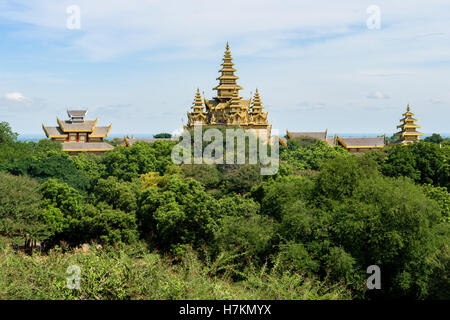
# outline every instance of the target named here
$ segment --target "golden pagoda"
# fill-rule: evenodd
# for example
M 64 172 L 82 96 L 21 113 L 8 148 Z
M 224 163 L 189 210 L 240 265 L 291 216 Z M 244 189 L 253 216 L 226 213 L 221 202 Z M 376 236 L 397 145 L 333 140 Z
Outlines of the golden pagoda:
M 257 88 L 253 98 L 245 99 L 239 95 L 239 90 L 244 89 L 235 82 L 240 78 L 233 73 L 237 70 L 234 69 L 229 44 L 227 43 L 222 65 L 222 68 L 218 71 L 222 74 L 215 80 L 219 80 L 219 85 L 212 89 L 217 91 L 217 96 L 210 100 L 202 99 L 199 88 L 197 90 L 192 107 L 192 112 L 187 112 L 188 120 L 187 129 L 193 128 L 194 125 L 199 124 L 207 126 L 240 126 L 245 130 L 250 129 L 255 130 L 258 135 L 258 130 L 264 129 L 265 135 L 270 136 L 271 126 L 268 122 L 268 113 L 263 111 L 263 107 L 259 93 Z
M 403 114 L 403 118 L 401 120 L 402 124 L 396 127 L 402 130 L 400 132 L 393 134 L 400 137 L 397 143 L 406 144 L 414 142 L 419 140 L 419 136 L 423 136 L 424 134 L 416 131 L 417 128 L 421 128 L 422 127 L 414 123 L 418 120 L 413 118 L 414 114 L 410 110 L 410 105 L 408 104 L 407 108 L 407 112 Z

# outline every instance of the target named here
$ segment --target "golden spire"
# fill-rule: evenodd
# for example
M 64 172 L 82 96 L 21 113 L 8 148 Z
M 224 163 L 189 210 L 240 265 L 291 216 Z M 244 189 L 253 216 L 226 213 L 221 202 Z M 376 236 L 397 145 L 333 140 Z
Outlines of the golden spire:
M 407 112 L 410 112 L 410 105 L 408 103 L 407 108 Z
M 198 87 L 197 89 L 196 95 L 195 97 L 192 108 L 194 110 L 193 114 L 203 113 L 203 104 L 199 89 Z
M 256 91 L 253 99 L 252 106 L 252 114 L 256 114 L 261 113 L 263 108 L 260 96 L 259 95 L 258 89 L 256 87 Z
M 241 86 L 237 85 L 236 80 L 240 78 L 233 73 L 237 70 L 233 68 L 234 64 L 232 61 L 232 58 L 228 42 L 227 41 L 226 49 L 223 60 L 222 69 L 218 71 L 221 72 L 221 76 L 216 79 L 220 81 L 219 85 L 212 90 L 217 90 L 218 94 L 217 98 L 221 100 L 229 100 L 233 95 L 235 90 L 240 90 L 244 89 Z

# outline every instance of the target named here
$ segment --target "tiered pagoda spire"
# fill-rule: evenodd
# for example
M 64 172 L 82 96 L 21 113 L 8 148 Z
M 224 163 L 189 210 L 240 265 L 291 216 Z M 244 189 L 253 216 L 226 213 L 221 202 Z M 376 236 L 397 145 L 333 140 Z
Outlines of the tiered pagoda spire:
M 419 136 L 423 136 L 424 134 L 415 130 L 422 127 L 414 123 L 418 120 L 413 118 L 414 114 L 410 110 L 410 105 L 408 104 L 407 108 L 407 112 L 403 114 L 403 118 L 400 121 L 403 123 L 396 127 L 402 130 L 394 134 L 400 137 L 398 143 L 406 144 L 414 142 L 419 140 Z
M 255 115 L 261 113 L 263 108 L 260 96 L 257 88 L 252 102 L 252 115 Z
M 219 85 L 212 90 L 217 90 L 217 99 L 223 101 L 231 98 L 235 90 L 238 91 L 243 89 L 243 87 L 239 86 L 236 81 L 236 80 L 240 78 L 233 73 L 237 70 L 233 68 L 234 64 L 232 60 L 231 54 L 228 42 L 227 41 L 226 50 L 224 56 L 222 65 L 222 69 L 220 70 L 221 74 L 216 80 L 220 81 Z
M 210 126 L 238 126 L 246 130 L 253 130 L 259 135 L 265 137 L 270 137 L 271 125 L 268 121 L 268 113 L 263 111 L 263 106 L 257 89 L 253 98 L 245 99 L 239 95 L 239 90 L 244 89 L 236 83 L 238 78 L 235 74 L 236 69 L 234 69 L 229 44 L 227 43 L 221 70 L 218 71 L 222 74 L 216 79 L 219 80 L 219 85 L 213 89 L 217 91 L 217 97 L 210 99 L 206 99 L 202 100 L 199 89 L 197 91 L 191 111 L 187 113 L 188 121 L 186 128 L 193 128 L 196 124 L 200 124 Z
M 195 97 L 192 108 L 194 114 L 202 114 L 203 112 L 203 108 L 204 108 L 200 92 L 199 88 L 197 88 L 196 96 Z
M 252 102 L 252 109 L 250 114 L 253 125 L 263 125 L 268 123 L 267 119 L 268 113 L 266 112 L 262 112 L 263 108 L 264 108 L 262 104 L 258 90 L 257 88 Z
M 193 111 L 192 113 L 188 113 L 188 126 L 194 125 L 194 124 L 198 123 L 205 124 L 207 116 L 206 115 L 203 111 L 204 107 L 202 100 L 202 97 L 201 97 L 199 88 L 198 87 L 196 93 L 192 107 Z

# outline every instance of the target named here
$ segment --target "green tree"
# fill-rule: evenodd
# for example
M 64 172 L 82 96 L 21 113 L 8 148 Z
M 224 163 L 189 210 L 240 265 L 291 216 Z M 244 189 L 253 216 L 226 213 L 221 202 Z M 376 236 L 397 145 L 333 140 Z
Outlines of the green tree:
M 340 147 L 330 147 L 325 142 L 314 139 L 303 139 L 301 140 L 288 140 L 288 147 L 284 149 L 280 154 L 280 160 L 288 163 L 298 170 L 307 170 L 305 169 L 319 170 L 320 166 L 330 159 L 333 159 L 337 157 L 355 157 Z
M 139 181 L 130 182 L 124 181 L 120 181 L 115 177 L 111 176 L 106 179 L 100 179 L 97 184 L 94 188 L 93 193 L 94 194 L 96 203 L 105 202 L 110 205 L 115 209 L 119 209 L 126 212 L 134 212 L 137 208 L 137 199 L 140 192 L 141 187 Z
M 158 133 L 160 134 L 156 134 L 153 136 L 155 139 L 159 139 L 163 138 L 168 139 L 172 138 L 172 135 L 168 133 Z
M 54 178 L 66 183 L 80 190 L 87 190 L 90 186 L 90 181 L 88 176 L 79 171 L 69 155 L 61 151 L 52 150 L 47 152 L 37 154 L 14 162 L 8 167 L 8 171 L 14 174 L 19 175 L 27 174 L 41 181 L 44 181 L 48 179 Z
M 430 136 L 425 138 L 424 140 L 425 142 L 429 142 L 439 144 L 443 142 L 444 141 L 444 137 L 443 139 L 440 134 L 434 133 Z
M 87 203 L 81 194 L 75 189 L 70 187 L 65 183 L 61 183 L 54 179 L 51 179 L 42 184 L 41 190 L 43 197 L 43 207 L 48 213 L 52 213 L 56 216 L 60 217 L 59 223 L 62 224 L 50 241 L 56 243 L 62 240 L 72 245 L 78 245 L 85 242 L 96 241 L 103 243 L 114 243 L 121 242 L 130 243 L 135 241 L 138 237 L 136 221 L 134 212 L 128 213 L 115 209 L 103 202 L 98 203 L 97 206 Z
M 138 202 L 137 218 L 141 234 L 145 239 L 156 242 L 160 248 L 167 249 L 174 248 L 178 245 L 183 244 L 192 244 L 195 246 L 208 243 L 212 239 L 216 213 L 214 199 L 206 193 L 200 183 L 193 179 L 189 178 L 184 178 L 175 174 L 170 177 L 166 186 L 160 189 L 151 187 L 144 190 L 140 196 Z
M 435 186 L 450 187 L 450 148 L 445 147 L 441 148 L 437 144 L 424 142 L 419 142 L 403 146 L 403 145 L 395 146 L 389 149 L 387 158 L 382 162 L 381 167 L 383 174 L 393 177 L 406 176 L 421 184 L 432 184 Z
M 157 141 L 153 143 L 138 142 L 129 147 L 119 147 L 104 154 L 101 160 L 101 164 L 105 167 L 102 177 L 114 176 L 118 178 L 119 180 L 130 181 L 139 177 L 139 175 L 151 172 L 155 172 L 164 173 L 167 167 L 172 165 L 171 156 L 171 151 L 175 141 Z
M 28 234 L 31 240 L 43 241 L 52 235 L 51 227 L 44 211 L 40 208 L 40 204 L 42 197 L 39 191 L 39 183 L 35 180 L 28 177 L 19 177 L 0 172 L 0 234 L 7 236 L 17 244 L 23 244 L 26 235 Z
M 18 136 L 18 134 L 12 131 L 11 127 L 10 127 L 9 123 L 5 122 L 0 122 L 0 144 L 9 144 L 15 142 Z

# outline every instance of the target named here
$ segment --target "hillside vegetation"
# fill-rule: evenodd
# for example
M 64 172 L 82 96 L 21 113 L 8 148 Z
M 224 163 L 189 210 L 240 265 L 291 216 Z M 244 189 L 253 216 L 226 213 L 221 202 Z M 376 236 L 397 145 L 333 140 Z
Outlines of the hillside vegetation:
M 7 123 L 0 125 L 0 269 L 0 299 L 375 299 L 379 298 L 450 299 L 449 261 L 450 223 L 450 146 L 444 142 L 421 142 L 406 146 L 396 146 L 368 153 L 360 157 L 318 141 L 289 140 L 287 147 L 280 147 L 280 168 L 275 176 L 260 176 L 260 165 L 173 165 L 170 154 L 175 142 L 167 140 L 150 144 L 139 142 L 128 148 L 118 147 L 100 157 L 87 155 L 69 156 L 62 152 L 59 145 L 45 140 L 35 143 L 19 142 Z M 367 267 L 374 264 L 381 268 L 382 290 L 366 289 Z M 80 266 L 80 290 L 66 289 L 67 268 L 72 265 Z M 42 250 L 15 250 L 27 240 L 36 241 Z M 89 250 L 81 248 L 84 243 L 90 244 Z

